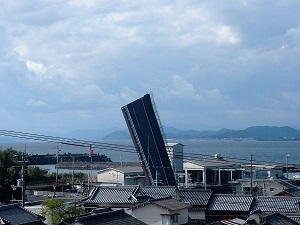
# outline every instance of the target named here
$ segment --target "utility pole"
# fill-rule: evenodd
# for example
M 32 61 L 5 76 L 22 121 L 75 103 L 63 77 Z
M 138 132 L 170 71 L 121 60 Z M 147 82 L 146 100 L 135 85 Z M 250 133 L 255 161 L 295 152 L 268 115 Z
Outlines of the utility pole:
M 288 157 L 291 155 L 287 154 L 286 157 L 286 175 L 287 181 L 289 179 L 289 175 L 288 162 Z
M 20 161 L 17 162 L 22 164 L 21 165 L 20 178 L 20 179 L 17 180 L 17 185 L 15 186 L 16 185 L 11 185 L 11 187 L 14 191 L 17 188 L 21 188 L 21 204 L 23 208 L 25 204 L 25 187 L 26 187 L 25 183 L 25 179 L 26 165 L 27 161 L 25 161 L 24 156 L 24 152 L 22 152 L 22 160 Z
M 58 154 L 59 156 L 59 151 L 60 151 L 58 146 L 57 146 L 56 161 L 56 186 L 58 183 L 58 169 L 59 159 Z
M 251 153 L 251 157 L 250 161 L 251 159 L 250 168 L 250 195 L 254 194 L 253 193 L 253 189 L 252 191 L 253 187 L 253 179 L 252 174 L 253 170 L 252 161 L 252 155 Z

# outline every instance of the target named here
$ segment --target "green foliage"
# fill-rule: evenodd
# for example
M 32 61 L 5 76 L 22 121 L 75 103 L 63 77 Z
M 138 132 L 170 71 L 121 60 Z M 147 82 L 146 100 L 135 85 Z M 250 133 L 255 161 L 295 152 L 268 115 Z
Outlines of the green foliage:
M 22 157 L 21 153 L 16 151 L 11 148 L 9 148 L 5 150 L 0 150 L 0 202 L 5 203 L 9 203 L 11 199 L 13 192 L 11 185 L 16 185 L 17 179 L 19 178 L 19 174 L 20 168 L 16 167 L 19 163 L 16 163 L 22 159 Z
M 27 175 L 29 180 L 33 180 L 38 181 L 36 180 L 41 180 L 42 174 L 42 172 L 39 167 L 28 167 L 27 170 Z
M 51 223 L 51 225 L 55 225 L 59 223 L 62 219 L 66 217 L 66 214 L 63 208 L 64 206 L 64 202 L 62 199 L 58 199 L 54 198 L 52 199 L 48 199 L 42 202 L 42 210 L 41 214 L 46 217 L 48 217 Z
M 79 209 L 74 206 L 68 206 L 66 209 L 66 211 L 69 217 L 78 215 L 79 213 Z

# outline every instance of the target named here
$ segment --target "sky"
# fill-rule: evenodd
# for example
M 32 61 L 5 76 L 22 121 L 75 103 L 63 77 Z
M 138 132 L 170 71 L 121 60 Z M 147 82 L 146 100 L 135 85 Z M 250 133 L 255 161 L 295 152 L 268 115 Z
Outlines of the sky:
M 85 0 L 20 1 L 2 0 L 0 4 L 0 129 L 36 133 L 52 133 L 61 134 L 82 129 L 126 128 L 126 124 L 120 108 L 150 92 L 153 97 L 163 126 L 197 130 L 242 129 L 252 126 L 288 126 L 300 128 L 300 1 L 296 0 L 231 0 L 225 1 L 203 0 L 166 1 L 162 0 L 119 1 Z

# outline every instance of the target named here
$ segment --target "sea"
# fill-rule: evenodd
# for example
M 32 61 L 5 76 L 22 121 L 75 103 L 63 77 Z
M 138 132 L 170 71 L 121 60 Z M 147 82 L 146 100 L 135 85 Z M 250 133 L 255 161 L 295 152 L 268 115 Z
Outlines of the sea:
M 168 143 L 180 143 L 184 145 L 184 157 L 188 159 L 200 159 L 213 157 L 217 154 L 225 159 L 234 161 L 249 162 L 249 164 L 252 157 L 253 163 L 268 163 L 275 164 L 279 163 L 286 164 L 293 164 L 300 165 L 300 141 L 275 141 L 263 140 L 241 139 L 224 139 L 220 140 L 214 139 L 201 139 L 187 140 L 183 139 L 179 140 L 174 139 L 172 140 L 167 140 Z M 5 143 L 0 143 L 0 149 L 4 150 L 11 147 L 15 150 L 34 155 L 37 154 L 56 154 L 59 148 L 59 154 L 78 153 L 89 153 L 89 148 L 85 147 L 59 144 L 48 142 L 43 142 L 29 141 L 21 142 Z M 104 142 L 98 142 L 106 144 L 101 147 L 93 148 L 94 154 L 101 154 L 105 155 L 115 162 L 131 162 L 138 161 L 138 157 L 133 145 L 132 140 L 107 140 Z M 118 148 L 114 148 L 117 144 Z

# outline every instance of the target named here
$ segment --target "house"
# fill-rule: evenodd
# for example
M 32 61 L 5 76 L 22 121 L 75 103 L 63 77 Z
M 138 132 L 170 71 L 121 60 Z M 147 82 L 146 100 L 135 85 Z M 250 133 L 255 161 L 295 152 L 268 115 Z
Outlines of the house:
M 46 219 L 45 218 L 39 215 L 29 211 L 22 207 L 18 204 L 10 204 L 8 205 L 4 205 L 0 206 L 0 224 L 19 225 L 43 225 L 46 223 L 42 222 Z
M 191 205 L 182 202 L 173 198 L 169 197 L 170 198 L 152 200 L 139 204 L 131 208 L 131 214 L 135 217 L 150 225 L 172 225 L 187 224 L 189 220 L 188 209 Z
M 206 213 L 206 221 L 210 222 L 219 221 L 223 219 L 232 219 L 237 218 L 246 219 L 247 217 L 250 213 L 254 202 L 254 198 L 252 196 L 248 195 L 239 195 L 219 194 L 214 194 L 208 204 L 207 210 Z
M 145 182 L 145 177 L 141 166 L 123 166 L 125 167 L 110 168 L 106 168 L 97 172 L 97 182 L 112 184 L 125 185 L 145 185 L 146 181 Z
M 274 196 L 259 196 L 255 197 L 255 203 L 253 207 L 252 211 L 256 211 L 259 210 L 263 212 L 281 213 L 286 215 L 291 214 L 295 214 L 299 213 L 299 208 L 297 205 L 298 202 L 300 202 L 300 197 L 294 197 Z
M 207 208 L 208 203 L 212 196 L 212 194 L 211 190 L 195 189 L 183 189 L 179 191 L 183 198 L 182 201 L 191 205 L 192 205 L 188 210 L 189 216 L 192 221 L 197 222 L 201 221 L 205 221 L 206 208 Z
M 292 219 L 282 214 L 278 213 L 271 213 L 267 212 L 255 211 L 249 216 L 245 225 L 276 225 L 280 224 L 285 225 L 299 225 L 299 223 Z
M 128 209 L 139 203 L 146 201 L 150 199 L 159 199 L 169 197 L 179 198 L 180 194 L 176 187 L 168 186 L 142 186 L 134 185 L 132 186 L 95 186 L 90 193 L 89 196 L 82 200 L 85 207 L 87 211 L 91 211 L 92 209 L 99 208 L 107 208 L 107 207 Z
M 279 213 L 268 213 L 259 211 L 255 211 L 245 220 L 237 218 L 228 220 L 224 220 L 213 223 L 215 225 L 298 225 L 300 224 L 296 221 L 286 216 Z
M 291 189 L 298 190 L 299 190 L 298 187 L 289 181 L 285 180 L 277 179 L 253 179 L 252 182 L 252 194 L 255 196 L 273 196 L 278 194 L 285 190 Z M 250 194 L 251 183 L 251 179 L 237 179 L 239 180 L 229 182 L 231 185 L 233 194 Z
M 136 218 L 128 214 L 123 210 L 118 210 L 114 211 L 110 209 L 105 209 L 101 210 L 96 210 L 91 213 L 88 214 L 75 217 L 71 217 L 63 220 L 58 224 L 60 225 L 113 225 L 147 225 L 147 224 Z

